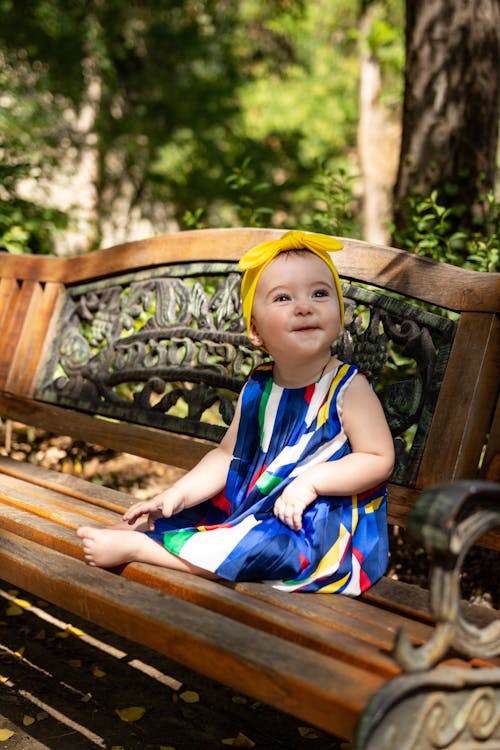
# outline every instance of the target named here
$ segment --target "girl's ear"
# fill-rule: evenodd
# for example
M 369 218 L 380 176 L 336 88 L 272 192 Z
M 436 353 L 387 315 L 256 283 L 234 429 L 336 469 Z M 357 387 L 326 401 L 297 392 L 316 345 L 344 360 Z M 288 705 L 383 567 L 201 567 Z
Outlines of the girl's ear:
M 263 340 L 257 330 L 253 320 L 251 320 L 249 333 L 248 335 L 251 342 L 255 347 L 261 347 L 263 344 Z

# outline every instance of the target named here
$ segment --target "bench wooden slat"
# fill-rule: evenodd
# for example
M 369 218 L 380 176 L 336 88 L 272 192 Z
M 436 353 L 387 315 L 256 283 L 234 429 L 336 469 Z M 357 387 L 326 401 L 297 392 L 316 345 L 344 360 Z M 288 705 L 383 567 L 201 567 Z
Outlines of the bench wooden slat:
M 58 512 L 64 514 L 69 511 L 74 512 L 82 522 L 84 518 L 88 518 L 88 522 L 96 525 L 116 522 L 129 504 L 126 494 L 121 504 L 103 499 L 98 492 L 94 498 L 88 491 L 86 496 L 80 495 L 76 490 L 72 490 L 70 483 L 65 486 L 63 492 L 47 485 L 27 481 L 21 477 L 16 477 L 0 471 L 1 480 L 0 491 L 4 503 L 24 507 L 34 514 L 46 517 L 57 516 Z M 75 479 L 70 475 L 68 479 Z M 93 489 L 91 484 L 89 489 Z
M 2 331 L 6 330 L 5 328 L 7 321 L 11 314 L 13 301 L 18 292 L 19 286 L 16 278 L 2 278 L 0 280 L 0 326 Z
M 180 435 L 176 435 L 152 428 L 129 424 L 125 425 L 111 421 L 105 422 L 89 415 L 73 412 L 68 421 L 68 409 L 27 399 L 21 399 L 11 394 L 0 393 L 0 413 L 5 409 L 20 422 L 33 425 L 60 434 L 77 435 L 91 443 L 128 453 L 133 445 L 135 455 L 165 463 L 165 457 L 168 457 L 168 463 L 182 470 L 187 470 L 199 461 L 201 457 L 214 447 L 213 443 Z M 405 525 L 408 512 L 418 495 L 417 490 L 390 483 L 388 517 L 390 523 Z M 45 481 L 53 484 L 46 485 L 66 487 L 70 484 L 81 487 L 81 492 L 85 493 L 86 482 L 63 474 L 52 472 L 42 475 L 43 468 L 26 464 L 18 467 L 19 475 L 26 473 L 35 483 Z M 3 466 L 8 466 L 5 457 L 0 456 L 0 472 Z M 10 471 L 15 470 L 15 465 L 11 465 Z
M 364 606 L 348 598 L 324 596 L 306 597 L 290 597 L 269 587 L 256 584 L 239 584 L 234 588 L 262 602 L 273 603 L 289 612 L 312 617 L 324 625 L 331 623 L 332 616 L 336 618 L 336 625 L 346 633 L 353 632 L 359 637 L 386 649 L 390 647 L 381 633 L 389 632 L 390 643 L 398 627 L 404 627 L 416 641 L 423 642 L 429 635 L 429 628 L 419 629 L 415 622 L 432 623 L 433 619 L 428 610 L 428 593 L 420 588 L 383 579 L 363 596 Z M 63 475 L 67 485 L 58 491 L 53 478 L 54 472 L 30 465 L 31 479 L 40 474 L 45 483 L 41 485 L 34 485 L 22 477 L 16 479 L 17 462 L 0 456 L 0 473 L 3 469 L 3 490 L 0 486 L 0 500 L 29 514 L 18 526 L 21 534 L 28 533 L 30 517 L 45 519 L 57 524 L 62 517 L 65 532 L 84 523 L 99 525 L 116 522 L 122 510 L 129 506 L 129 497 L 124 493 L 94 485 L 69 475 Z M 58 538 L 54 528 L 50 527 L 52 531 L 51 538 L 44 541 L 55 549 L 64 543 L 64 552 L 81 558 L 80 546 L 73 534 L 64 534 L 62 540 Z M 464 602 L 469 619 L 483 625 L 495 618 L 495 613 L 482 607 L 474 607 Z M 183 595 L 189 597 L 198 584 L 198 579 L 193 579 Z M 144 575 L 125 571 L 133 579 L 146 582 Z M 147 585 L 158 586 L 153 575 L 148 571 Z M 372 630 L 366 632 L 365 621 L 371 622 Z M 367 612 L 369 603 L 378 605 Z M 69 505 L 66 493 L 73 499 Z M 357 628 L 353 618 L 361 624 Z M 37 533 L 42 530 L 35 524 Z
M 25 281 L 12 297 L 9 313 L 6 317 L 2 332 L 2 340 L 3 355 L 0 359 L 0 386 L 3 390 L 7 381 L 13 359 L 19 343 L 19 336 L 25 324 L 27 310 L 29 309 L 33 293 L 38 288 L 38 284 L 34 281 Z
M 241 584 L 222 586 L 200 579 L 160 570 L 151 566 L 134 564 L 126 567 L 121 573 L 123 577 L 175 595 L 244 623 L 250 624 L 316 649 L 320 652 L 332 654 L 343 660 L 386 674 L 396 674 L 399 670 L 387 654 L 391 648 L 397 627 L 407 625 L 415 642 L 422 642 L 430 635 L 430 628 L 417 625 L 412 621 L 395 615 L 381 622 L 371 616 L 373 626 L 369 629 L 341 603 L 325 612 L 319 600 L 326 597 L 314 597 L 315 601 L 299 603 L 294 607 L 289 606 L 288 596 L 282 592 L 277 592 L 267 585 L 257 585 L 253 590 Z M 58 524 L 59 517 L 40 513 L 35 522 L 29 503 L 25 510 L 18 505 L 0 504 L 0 518 L 4 529 L 20 537 L 81 560 L 81 550 L 71 524 L 75 526 L 83 520 L 75 512 L 67 512 L 63 526 Z M 367 603 L 363 609 L 371 609 Z
M 119 495 L 122 503 L 103 504 L 101 498 L 97 498 L 95 506 L 90 494 L 82 498 L 77 498 L 75 493 L 71 493 L 70 504 L 64 494 L 58 493 L 54 488 L 36 487 L 29 482 L 4 474 L 3 485 L 0 489 L 0 501 L 6 505 L 24 511 L 28 514 L 18 533 L 28 533 L 30 517 L 38 519 L 34 524 L 36 532 L 40 531 L 38 524 L 43 518 L 55 524 L 61 523 L 64 529 L 75 529 L 80 524 L 102 525 L 114 523 L 119 519 L 118 513 L 129 504 L 127 496 L 122 493 L 113 492 L 115 501 Z M 347 598 L 323 597 L 290 597 L 269 587 L 249 584 L 239 584 L 248 595 L 266 601 L 278 602 L 290 612 L 294 611 L 306 615 L 311 608 L 316 607 L 318 620 L 326 624 L 332 615 L 329 609 L 322 615 L 319 602 L 328 603 L 330 607 L 334 606 L 338 615 L 348 619 L 346 627 L 353 627 L 352 612 L 355 618 L 363 620 L 368 617 L 374 628 L 380 623 L 382 633 L 389 629 L 392 635 L 398 627 L 406 626 L 411 629 L 413 637 L 422 641 L 429 636 L 428 628 L 420 633 L 411 621 L 403 621 L 396 616 L 390 626 L 385 613 L 381 615 L 376 609 L 368 614 L 357 606 L 352 607 L 352 600 Z M 77 557 L 81 557 L 80 545 L 73 536 L 70 540 L 73 544 L 73 550 L 65 534 L 65 551 Z M 57 529 L 50 526 L 54 535 L 52 539 L 45 539 L 46 543 L 57 549 Z M 379 647 L 388 647 L 379 640 L 373 634 L 373 638 Z M 32 467 L 32 474 L 36 473 L 37 467 Z M 360 634 L 364 633 L 364 628 L 360 627 Z
M 399 628 L 404 628 L 416 643 L 426 642 L 430 634 L 430 627 L 418 624 L 423 620 L 429 622 L 428 613 L 412 611 L 407 607 L 411 619 L 402 615 L 393 603 L 393 613 L 371 605 L 369 596 L 363 603 L 343 597 L 316 596 L 312 597 L 291 597 L 268 586 L 257 584 L 239 584 L 231 587 L 244 596 L 237 597 L 219 586 L 201 579 L 191 578 L 147 566 L 132 565 L 125 568 L 123 576 L 157 589 L 166 591 L 236 619 L 311 647 L 325 653 L 333 653 L 351 663 L 377 670 L 383 674 L 394 673 L 395 665 L 382 654 L 391 650 L 395 634 Z M 87 516 L 81 517 L 75 511 L 74 504 L 64 515 L 64 526 L 57 528 L 59 503 L 55 501 L 56 513 L 45 513 L 42 508 L 31 534 L 29 524 L 34 515 L 31 503 L 37 504 L 37 498 L 29 498 L 26 512 L 18 510 L 22 504 L 0 507 L 0 515 L 4 528 L 32 540 L 75 557 L 80 558 L 80 548 L 73 531 L 76 526 L 88 520 Z M 494 618 L 494 614 L 483 608 L 468 607 L 491 617 L 475 617 L 478 624 L 484 625 Z M 101 518 L 102 524 L 110 518 Z M 88 505 L 80 501 L 79 506 Z M 374 595 L 372 601 L 378 601 Z
M 260 228 L 236 228 L 232 229 L 198 230 L 126 243 L 73 258 L 48 258 L 41 256 L 6 256 L 1 260 L 5 267 L 1 275 L 18 279 L 33 279 L 74 284 L 90 278 L 97 278 L 150 266 L 178 262 L 180 258 L 187 262 L 210 260 L 217 261 L 238 260 L 244 252 L 255 244 L 280 237 L 284 230 Z M 341 275 L 354 280 L 370 280 L 374 284 L 427 302 L 459 311 L 474 310 L 497 311 L 500 294 L 500 277 L 468 270 L 388 247 L 378 245 L 375 252 L 372 244 L 359 240 L 341 237 L 346 251 L 335 254 L 335 263 Z M 491 282 L 495 277 L 496 285 Z
M 43 350 L 46 344 L 45 333 L 47 321 L 51 319 L 57 305 L 62 303 L 64 288 L 58 284 L 48 283 L 44 285 L 34 285 L 24 323 L 18 334 L 19 343 L 15 351 L 5 386 L 7 391 L 14 387 L 19 394 L 31 394 L 33 382 L 40 363 Z
M 422 488 L 445 481 L 474 476 L 483 447 L 482 437 L 487 431 L 491 414 L 498 396 L 498 377 L 500 370 L 500 321 L 499 317 L 476 313 L 465 313 L 461 317 L 439 399 L 433 418 L 433 425 L 446 426 L 438 429 L 431 429 L 422 460 L 416 485 Z
M 0 395 L 0 413 L 8 413 L 11 419 L 38 427 L 60 435 L 79 435 L 81 439 L 93 444 L 125 452 L 132 452 L 139 456 L 162 462 L 167 458 L 169 463 L 184 469 L 189 469 L 209 451 L 215 444 L 203 440 L 167 432 L 155 428 L 129 423 L 119 423 L 112 420 L 104 420 L 90 415 L 34 400 L 21 398 L 11 393 L 3 392 Z

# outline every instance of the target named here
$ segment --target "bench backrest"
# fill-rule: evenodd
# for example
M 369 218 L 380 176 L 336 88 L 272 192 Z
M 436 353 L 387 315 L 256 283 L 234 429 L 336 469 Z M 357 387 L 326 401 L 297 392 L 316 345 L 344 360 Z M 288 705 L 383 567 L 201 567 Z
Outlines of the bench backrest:
M 235 402 L 247 375 L 264 357 L 246 338 L 240 310 L 238 259 L 250 246 L 281 235 L 282 231 L 262 229 L 194 230 L 118 246 L 69 259 L 48 257 L 0 255 L 0 415 L 188 469 L 222 435 L 233 414 Z M 359 364 L 371 376 L 388 418 L 397 446 L 397 461 L 392 478 L 390 519 L 402 524 L 418 489 L 442 481 L 480 476 L 498 478 L 500 419 L 498 405 L 500 274 L 482 274 L 435 262 L 398 250 L 345 239 L 345 249 L 334 257 L 343 282 L 346 310 L 344 331 L 334 348 L 340 358 Z

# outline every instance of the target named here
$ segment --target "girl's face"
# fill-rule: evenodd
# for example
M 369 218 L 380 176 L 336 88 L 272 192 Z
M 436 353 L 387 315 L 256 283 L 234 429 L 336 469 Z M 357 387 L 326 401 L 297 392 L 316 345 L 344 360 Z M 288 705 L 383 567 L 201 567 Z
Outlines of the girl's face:
M 309 357 L 328 351 L 340 332 L 340 316 L 339 303 L 333 277 L 329 268 L 318 256 L 307 251 L 293 251 L 279 254 L 264 270 L 259 278 L 253 303 L 250 339 L 254 345 L 264 347 L 272 356 Z

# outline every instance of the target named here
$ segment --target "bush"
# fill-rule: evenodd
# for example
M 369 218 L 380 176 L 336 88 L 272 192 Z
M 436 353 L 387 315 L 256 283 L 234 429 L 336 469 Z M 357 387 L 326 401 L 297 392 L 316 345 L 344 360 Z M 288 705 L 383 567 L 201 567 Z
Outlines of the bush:
M 415 193 L 408 197 L 401 207 L 405 220 L 403 229 L 392 228 L 393 241 L 396 246 L 431 258 L 474 270 L 494 272 L 499 270 L 500 240 L 500 204 L 492 193 L 488 193 L 483 200 L 481 209 L 474 218 L 474 224 L 472 228 L 464 226 L 463 216 L 467 213 L 464 206 L 458 203 L 449 206 L 443 205 L 450 200 L 448 195 L 446 202 L 436 189 L 428 196 L 422 196 Z

